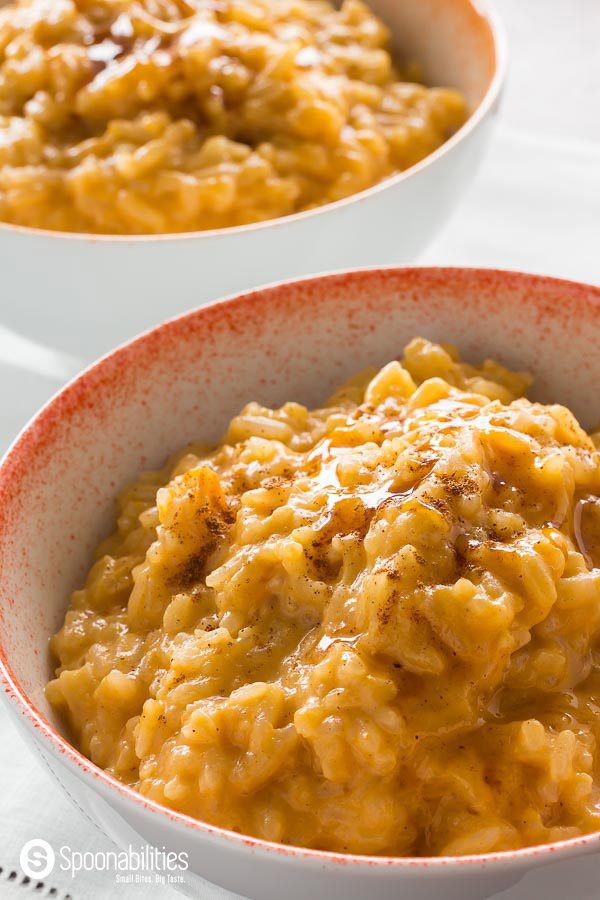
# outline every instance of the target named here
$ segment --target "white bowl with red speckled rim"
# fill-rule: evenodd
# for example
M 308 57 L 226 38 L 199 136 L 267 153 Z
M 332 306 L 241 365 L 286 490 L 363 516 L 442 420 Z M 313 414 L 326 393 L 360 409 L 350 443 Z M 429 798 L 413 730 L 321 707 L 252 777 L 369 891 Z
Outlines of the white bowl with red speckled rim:
M 427 83 L 456 87 L 465 93 L 471 113 L 467 122 L 448 142 L 416 166 L 352 197 L 306 212 L 253 225 L 187 234 L 127 237 L 68 234 L 0 224 L 0 265 L 4 300 L 2 323 L 53 347 L 89 361 L 141 330 L 207 301 L 274 281 L 351 267 L 411 263 L 437 233 L 464 194 L 488 142 L 506 70 L 506 43 L 490 0 L 368 0 L 372 8 L 391 27 L 393 42 L 402 58 L 420 61 Z
M 95 545 L 112 527 L 115 493 L 145 468 L 159 466 L 169 454 L 192 440 L 217 441 L 230 418 L 251 398 L 274 406 L 290 399 L 316 405 L 347 377 L 367 365 L 379 366 L 400 354 L 405 343 L 416 335 L 457 344 L 466 359 L 474 361 L 490 356 L 508 366 L 531 371 L 535 377 L 534 398 L 566 403 L 587 427 L 600 419 L 597 386 L 600 381 L 600 288 L 535 276 L 487 270 L 414 268 L 357 271 L 281 284 L 206 306 L 142 335 L 92 366 L 50 401 L 21 434 L 0 466 L 0 667 L 9 706 L 27 741 L 39 750 L 62 785 L 85 812 L 122 846 L 143 841 L 189 854 L 190 871 L 242 895 L 259 900 L 299 900 L 308 896 L 359 900 L 402 896 L 424 900 L 475 898 L 562 898 L 576 886 L 578 900 L 598 897 L 600 834 L 521 851 L 460 858 L 398 859 L 333 854 L 271 844 L 200 823 L 149 802 L 96 767 L 69 744 L 43 695 L 51 672 L 47 639 L 61 624 L 72 589 L 81 584 Z

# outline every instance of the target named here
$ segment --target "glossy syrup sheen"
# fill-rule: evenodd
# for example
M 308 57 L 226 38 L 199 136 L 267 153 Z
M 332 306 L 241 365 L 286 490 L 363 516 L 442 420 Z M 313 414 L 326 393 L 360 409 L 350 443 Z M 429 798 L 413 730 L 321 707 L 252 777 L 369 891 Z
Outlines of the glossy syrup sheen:
M 345 852 L 396 855 L 467 854 L 515 848 L 571 837 L 600 828 L 598 788 L 600 573 L 600 461 L 595 444 L 565 407 L 532 404 L 521 396 L 529 380 L 488 361 L 477 368 L 460 362 L 454 350 L 417 339 L 379 372 L 364 373 L 340 390 L 324 408 L 310 411 L 293 401 L 274 411 L 251 402 L 231 423 L 218 449 L 189 448 L 159 472 L 148 473 L 121 495 L 116 532 L 102 545 L 84 588 L 74 593 L 64 626 L 51 642 L 59 664 L 47 696 L 68 721 L 78 745 L 93 761 L 154 800 L 203 820 L 274 841 Z

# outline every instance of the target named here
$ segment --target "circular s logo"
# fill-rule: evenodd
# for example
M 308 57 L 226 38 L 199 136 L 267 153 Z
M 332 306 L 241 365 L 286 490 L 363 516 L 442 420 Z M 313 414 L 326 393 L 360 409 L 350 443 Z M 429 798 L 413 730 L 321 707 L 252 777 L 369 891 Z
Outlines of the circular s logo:
M 33 879 L 43 879 L 53 870 L 55 862 L 55 853 L 51 845 L 45 840 L 40 838 L 36 838 L 25 843 L 21 850 L 19 859 L 21 868 L 25 875 Z

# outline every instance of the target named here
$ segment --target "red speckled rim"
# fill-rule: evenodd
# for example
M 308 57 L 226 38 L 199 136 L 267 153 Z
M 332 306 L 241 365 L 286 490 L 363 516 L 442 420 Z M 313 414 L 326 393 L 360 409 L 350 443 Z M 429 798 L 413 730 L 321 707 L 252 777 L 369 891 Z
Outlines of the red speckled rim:
M 3 230 L 28 236 L 33 235 L 60 240 L 111 243 L 150 243 L 158 241 L 171 241 L 198 240 L 276 227 L 282 224 L 325 214 L 329 211 L 363 201 L 373 195 L 417 174 L 435 163 L 449 152 L 475 129 L 494 108 L 500 96 L 506 76 L 508 57 L 507 38 L 499 17 L 491 0 L 461 0 L 475 16 L 479 27 L 486 30 L 488 59 L 491 73 L 486 90 L 481 100 L 462 127 L 440 147 L 420 162 L 401 172 L 349 197 L 310 210 L 247 225 L 193 232 L 181 232 L 151 235 L 128 235 L 61 232 L 0 222 L 0 236 Z
M 215 302 L 167 322 L 126 343 L 91 366 L 71 382 L 43 407 L 17 438 L 0 465 L 0 509 L 18 490 L 18 483 L 32 463 L 39 441 L 50 438 L 54 428 L 77 404 L 82 385 L 102 390 L 133 358 L 157 351 L 165 340 L 185 335 L 191 322 L 234 321 L 252 317 L 255 305 L 266 303 L 276 306 L 285 301 L 291 285 L 302 284 L 319 289 L 325 298 L 329 286 L 359 288 L 375 280 L 392 281 L 396 289 L 418 286 L 424 291 L 442 283 L 451 283 L 455 289 L 492 291 L 497 296 L 513 290 L 522 290 L 540 317 L 548 311 L 548 297 L 559 293 L 570 306 L 581 309 L 581 314 L 596 317 L 600 312 L 600 287 L 549 277 L 490 269 L 392 267 L 380 269 L 363 269 L 281 283 Z M 23 689 L 13 671 L 4 648 L 0 643 L 0 685 L 4 686 L 11 710 L 21 717 L 47 751 L 91 787 L 109 795 L 116 791 L 127 804 L 132 804 L 175 825 L 261 852 L 321 863 L 341 864 L 351 870 L 358 866 L 408 868 L 423 868 L 432 872 L 467 866 L 474 870 L 523 862 L 525 866 L 533 860 L 545 861 L 600 848 L 600 831 L 563 841 L 518 850 L 457 857 L 392 857 L 343 854 L 282 845 L 243 835 L 201 822 L 150 801 L 97 767 L 66 741 L 43 716 Z

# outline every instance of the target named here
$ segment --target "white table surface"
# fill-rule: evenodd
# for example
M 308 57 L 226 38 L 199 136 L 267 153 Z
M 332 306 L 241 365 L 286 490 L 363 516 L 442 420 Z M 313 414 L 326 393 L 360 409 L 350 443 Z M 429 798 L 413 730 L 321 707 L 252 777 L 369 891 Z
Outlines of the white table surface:
M 441 237 L 422 259 L 424 263 L 487 265 L 543 272 L 600 283 L 600 0 L 494 0 L 510 34 L 511 70 L 499 132 L 470 192 Z M 5 879 L 11 868 L 18 872 L 19 845 L 31 837 L 43 837 L 57 848 L 66 842 L 76 849 L 109 849 L 109 842 L 73 809 L 32 751 L 21 741 L 4 710 L 0 709 L 0 876 L 0 897 L 49 896 L 31 893 L 31 886 L 18 886 L 21 874 L 11 883 Z M 35 344 L 3 328 L 0 297 L 0 453 L 36 409 L 80 368 L 80 361 Z M 172 900 L 177 896 L 168 888 L 116 887 L 113 879 L 94 872 L 72 883 L 54 880 L 61 899 L 67 890 L 74 900 L 119 896 L 131 900 L 151 896 Z M 222 892 L 206 891 L 206 898 L 224 897 Z
M 600 0 L 492 0 L 505 24 L 510 42 L 510 72 L 503 119 L 507 126 L 570 140 L 600 141 Z

